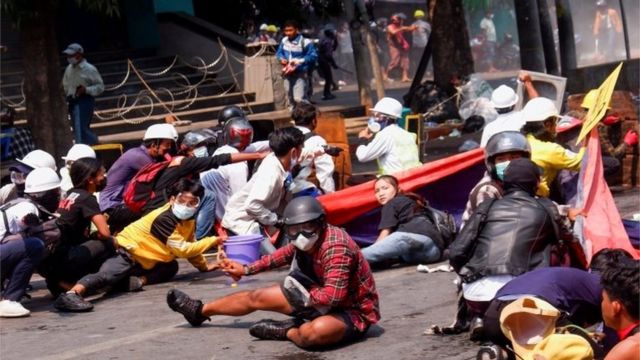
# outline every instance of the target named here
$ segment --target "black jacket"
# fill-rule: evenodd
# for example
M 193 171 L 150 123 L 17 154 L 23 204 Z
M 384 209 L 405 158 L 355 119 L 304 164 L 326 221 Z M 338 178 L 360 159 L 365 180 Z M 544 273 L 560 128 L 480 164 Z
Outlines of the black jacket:
M 467 284 L 485 276 L 496 275 L 518 275 L 539 267 L 549 266 L 551 245 L 559 240 L 560 217 L 554 204 L 549 199 L 535 198 L 523 191 L 508 192 L 502 199 L 490 199 L 482 203 L 474 213 L 450 247 L 450 263 Z

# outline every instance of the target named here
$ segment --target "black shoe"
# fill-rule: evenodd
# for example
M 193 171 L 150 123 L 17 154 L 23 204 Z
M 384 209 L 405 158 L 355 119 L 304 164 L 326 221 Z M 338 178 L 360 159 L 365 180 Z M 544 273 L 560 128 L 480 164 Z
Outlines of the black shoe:
M 142 291 L 143 285 L 142 281 L 139 277 L 135 276 L 130 276 L 127 280 L 127 284 L 126 291 L 129 292 L 133 292 Z
M 181 313 L 190 324 L 195 327 L 199 326 L 206 320 L 211 320 L 210 318 L 202 315 L 202 309 L 203 305 L 202 301 L 193 299 L 183 292 L 176 289 L 171 289 L 167 295 L 167 303 L 170 308 L 175 311 Z
M 250 327 L 249 331 L 251 335 L 257 338 L 265 340 L 287 340 L 286 335 L 289 329 L 301 326 L 304 322 L 304 320 L 296 318 L 291 318 L 286 320 L 280 321 L 269 319 L 261 320 Z
M 483 321 L 481 318 L 477 317 L 472 320 L 472 321 L 470 325 L 470 340 L 476 342 L 476 341 L 480 341 L 484 339 L 484 332 Z
M 332 94 L 331 94 L 324 96 L 320 99 L 323 100 L 331 100 L 336 98 L 336 96 Z
M 84 299 L 79 295 L 75 293 L 63 293 L 58 296 L 53 305 L 56 309 L 63 312 L 87 312 L 93 310 L 93 304 L 89 302 Z

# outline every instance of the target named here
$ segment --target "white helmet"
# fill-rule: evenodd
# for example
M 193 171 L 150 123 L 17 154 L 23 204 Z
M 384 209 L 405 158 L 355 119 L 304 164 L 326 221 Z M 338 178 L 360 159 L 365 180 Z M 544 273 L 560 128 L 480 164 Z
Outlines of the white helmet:
M 497 109 L 508 108 L 513 106 L 517 103 L 518 99 L 517 95 L 513 89 L 505 85 L 501 85 L 494 90 L 491 95 L 491 103 L 493 107 Z
M 260 25 L 259 30 L 262 31 L 267 31 L 268 29 L 268 25 L 265 23 L 264 23 Z
M 55 171 L 49 168 L 44 167 L 35 169 L 29 173 L 26 178 L 25 183 L 25 188 L 24 192 L 28 194 L 37 193 L 53 189 L 60 187 L 61 183 L 60 179 Z
M 402 117 L 402 113 L 403 107 L 401 103 L 395 99 L 388 97 L 384 97 L 376 103 L 373 109 L 370 109 L 371 111 L 389 116 L 397 119 Z
M 94 150 L 89 146 L 85 144 L 76 144 L 71 147 L 66 155 L 62 157 L 63 160 L 68 161 L 73 161 L 77 160 L 81 158 L 96 158 L 96 154 Z
M 54 159 L 52 155 L 40 149 L 36 149 L 27 154 L 23 159 L 17 159 L 17 161 L 34 169 L 46 167 L 56 171 L 57 167 Z
M 175 141 L 179 140 L 178 139 L 178 134 L 174 126 L 170 124 L 162 123 L 164 124 L 155 124 L 148 127 L 142 140 L 157 139 L 167 139 Z
M 554 103 L 554 102 L 547 98 L 541 97 L 537 97 L 528 101 L 524 107 L 522 111 L 522 116 L 526 123 L 537 122 L 543 121 L 550 117 L 559 117 L 559 112 Z

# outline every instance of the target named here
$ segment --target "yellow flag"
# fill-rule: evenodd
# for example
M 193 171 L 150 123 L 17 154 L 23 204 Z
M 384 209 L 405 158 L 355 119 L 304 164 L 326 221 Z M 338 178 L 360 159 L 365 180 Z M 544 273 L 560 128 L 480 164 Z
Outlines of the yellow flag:
M 597 90 L 597 94 L 595 104 L 589 109 L 582 126 L 582 129 L 578 137 L 577 142 L 578 143 L 593 129 L 604 116 L 606 112 L 620 72 L 623 63 L 621 62 L 611 74 L 607 78 Z

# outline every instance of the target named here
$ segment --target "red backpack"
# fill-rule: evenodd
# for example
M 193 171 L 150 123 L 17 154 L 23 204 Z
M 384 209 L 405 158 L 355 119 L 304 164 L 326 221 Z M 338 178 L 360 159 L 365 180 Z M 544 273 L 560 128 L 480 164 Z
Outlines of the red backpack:
M 123 199 L 126 206 L 134 213 L 141 213 L 143 208 L 150 200 L 155 198 L 158 194 L 154 190 L 155 184 L 161 172 L 173 164 L 174 166 L 180 163 L 183 157 L 178 157 L 171 160 L 148 164 L 141 168 L 128 184 L 123 195 Z

